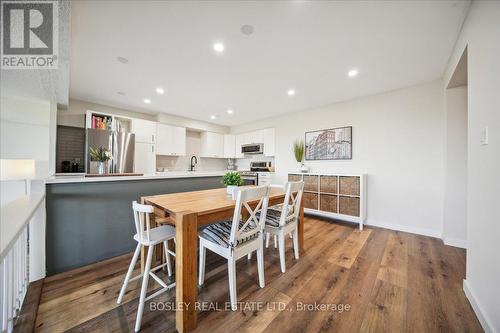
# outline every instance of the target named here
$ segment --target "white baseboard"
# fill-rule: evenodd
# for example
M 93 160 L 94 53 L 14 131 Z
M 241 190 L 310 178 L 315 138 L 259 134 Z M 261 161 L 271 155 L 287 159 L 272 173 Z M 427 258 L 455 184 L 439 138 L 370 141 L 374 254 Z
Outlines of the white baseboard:
M 491 321 L 487 315 L 482 309 L 482 307 L 475 296 L 468 283 L 464 278 L 463 283 L 463 288 L 464 292 L 472 307 L 485 332 L 488 333 L 499 333 L 495 331 Z
M 445 245 L 457 247 L 467 249 L 467 241 L 465 240 L 447 237 L 443 237 L 440 230 L 421 228 L 397 224 L 391 224 L 383 223 L 376 221 L 368 219 L 365 223 L 365 225 L 383 228 L 393 230 L 411 233 L 420 235 L 433 237 L 442 239 Z M 323 216 L 325 214 L 318 214 Z M 316 214 L 311 212 L 310 214 Z
M 394 224 L 386 224 L 371 220 L 367 220 L 365 224 L 371 226 L 389 229 L 416 234 L 433 237 L 440 238 L 441 238 L 441 231 L 432 229 L 420 228 L 413 227 L 404 225 Z
M 465 240 L 447 237 L 442 236 L 444 237 L 442 238 L 445 245 L 457 247 L 465 249 L 467 248 L 467 241 Z

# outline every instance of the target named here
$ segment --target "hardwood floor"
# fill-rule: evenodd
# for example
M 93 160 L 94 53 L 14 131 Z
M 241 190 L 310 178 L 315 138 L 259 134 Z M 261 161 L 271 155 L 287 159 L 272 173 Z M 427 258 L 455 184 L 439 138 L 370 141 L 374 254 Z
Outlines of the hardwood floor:
M 199 314 L 197 332 L 355 332 L 483 332 L 462 290 L 462 281 L 465 276 L 465 250 L 446 246 L 439 239 L 369 227 L 360 232 L 354 225 L 340 224 L 306 217 L 305 230 L 305 252 L 297 262 L 294 258 L 290 239 L 287 243 L 287 272 L 280 273 L 278 251 L 271 246 L 265 252 L 265 268 L 266 288 L 259 289 L 255 254 L 249 262 L 245 257 L 237 263 L 237 288 L 239 301 L 244 302 L 239 312 L 220 311 L 229 300 L 226 263 L 223 259 L 207 251 L 206 281 L 199 294 L 200 301 L 207 307 L 214 301 L 219 309 L 205 308 Z M 133 332 L 139 293 L 139 282 L 130 284 L 121 307 L 115 304 L 131 255 L 127 255 L 45 279 L 36 321 L 36 332 Z M 159 307 L 172 304 L 175 290 L 156 298 L 145 306 L 142 328 L 144 332 L 175 332 L 175 312 Z M 305 311 L 303 307 L 315 304 L 330 308 Z M 160 287 L 150 279 L 151 290 Z M 151 304 L 162 310 L 151 311 Z

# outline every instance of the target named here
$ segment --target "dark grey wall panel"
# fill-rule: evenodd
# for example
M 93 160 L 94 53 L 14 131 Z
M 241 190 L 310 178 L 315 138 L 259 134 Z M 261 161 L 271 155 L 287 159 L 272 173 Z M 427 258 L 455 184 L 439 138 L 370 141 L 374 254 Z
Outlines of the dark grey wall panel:
M 181 192 L 217 188 L 222 187 L 221 177 L 202 177 L 196 178 L 139 180 L 80 183 L 46 184 L 47 222 L 46 237 L 47 274 L 51 275 L 96 262 L 132 251 L 137 245 L 132 238 L 135 233 L 131 204 L 133 200 L 139 201 L 142 196 Z

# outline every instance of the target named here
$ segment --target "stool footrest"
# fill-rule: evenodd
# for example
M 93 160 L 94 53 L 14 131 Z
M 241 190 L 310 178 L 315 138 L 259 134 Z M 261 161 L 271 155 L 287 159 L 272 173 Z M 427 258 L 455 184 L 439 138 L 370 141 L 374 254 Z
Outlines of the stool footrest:
M 159 295 L 164 292 L 165 292 L 175 287 L 176 283 L 174 282 L 161 289 L 149 296 L 145 298 L 145 302 Z

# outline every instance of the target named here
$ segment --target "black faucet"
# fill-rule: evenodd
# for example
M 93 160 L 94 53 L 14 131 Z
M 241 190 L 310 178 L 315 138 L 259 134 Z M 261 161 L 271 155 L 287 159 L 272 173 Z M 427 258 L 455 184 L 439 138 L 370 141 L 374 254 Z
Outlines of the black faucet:
M 190 171 L 196 171 L 194 170 L 197 163 L 198 163 L 197 158 L 197 157 L 193 155 L 191 158 L 191 162 L 189 163 L 191 163 L 190 167 Z M 193 161 L 194 158 L 194 163 Z

